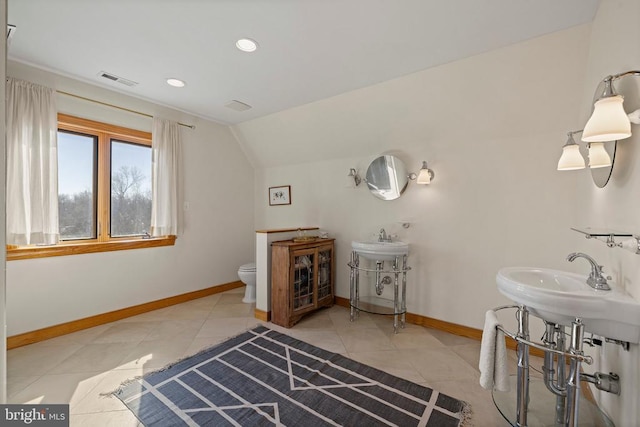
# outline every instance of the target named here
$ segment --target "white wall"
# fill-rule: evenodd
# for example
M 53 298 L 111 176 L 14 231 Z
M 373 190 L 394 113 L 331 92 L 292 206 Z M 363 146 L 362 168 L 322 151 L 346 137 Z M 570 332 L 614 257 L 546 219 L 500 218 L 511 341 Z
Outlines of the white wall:
M 579 171 L 580 178 L 574 190 L 577 197 L 574 216 L 577 225 L 608 228 L 640 234 L 640 130 L 640 126 L 632 125 L 633 136 L 618 143 L 615 165 L 611 180 L 604 189 L 598 189 L 589 180 L 588 171 Z M 636 0 L 603 0 L 593 23 L 583 97 L 580 105 L 581 123 L 586 123 L 591 111 L 591 101 L 599 82 L 606 76 L 632 70 L 640 70 L 640 48 L 637 43 L 640 38 L 640 3 Z M 622 390 L 620 397 L 600 391 L 598 398 L 617 426 L 637 426 L 640 419 L 639 399 L 640 381 L 640 353 L 638 345 L 632 345 L 629 352 L 623 351 L 621 347 L 609 344 L 601 348 L 587 349 L 589 353 L 596 357 L 596 363 L 587 371 L 615 372 L 620 375 Z M 610 249 L 600 242 L 582 239 L 575 242 L 574 249 L 585 252 L 595 257 L 616 282 L 636 299 L 640 301 L 640 256 L 616 248 Z M 640 78 L 627 77 L 616 83 L 617 88 L 625 95 L 625 108 L 628 112 L 640 108 Z
M 183 234 L 178 237 L 176 246 L 7 262 L 7 302 L 8 334 L 13 335 L 45 327 L 237 280 L 237 266 L 254 259 L 253 171 L 246 157 L 227 127 L 120 94 L 10 61 L 8 75 L 46 85 L 50 87 L 175 120 L 196 125 L 195 131 L 182 127 L 183 151 L 183 200 L 189 202 L 191 208 L 183 213 Z M 59 112 L 147 131 L 151 131 L 151 119 L 59 95 Z
M 572 193 L 578 179 L 575 175 L 558 173 L 555 169 L 566 132 L 579 126 L 577 105 L 582 98 L 584 70 L 588 51 L 589 26 L 582 26 L 533 40 L 241 124 L 234 128 L 253 162 L 263 166 L 256 171 L 255 192 L 256 228 L 272 228 L 301 225 L 316 225 L 329 231 L 337 240 L 337 296 L 349 297 L 348 266 L 351 240 L 367 238 L 382 227 L 411 244 L 407 302 L 409 312 L 481 329 L 486 309 L 509 302 L 496 290 L 495 276 L 499 267 L 515 265 L 565 267 L 564 257 L 572 250 Z M 347 188 L 348 168 L 357 167 L 363 174 L 372 158 L 391 151 L 404 160 L 410 170 L 417 171 L 424 159 L 437 174 L 432 186 L 411 185 L 400 199 L 388 202 L 375 199 L 364 186 Z M 268 186 L 292 185 L 292 205 L 269 207 L 266 196 Z M 406 220 L 412 224 L 406 231 L 399 223 Z

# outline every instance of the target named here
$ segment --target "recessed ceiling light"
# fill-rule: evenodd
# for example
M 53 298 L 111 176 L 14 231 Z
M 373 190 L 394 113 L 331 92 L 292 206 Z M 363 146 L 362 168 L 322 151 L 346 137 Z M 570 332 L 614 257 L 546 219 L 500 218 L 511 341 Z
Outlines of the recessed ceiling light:
M 179 79 L 173 78 L 169 78 L 166 80 L 167 84 L 168 84 L 175 87 L 183 87 L 185 86 L 185 82 Z
M 251 39 L 247 38 L 241 38 L 243 39 L 239 39 L 236 43 L 236 47 L 240 50 L 246 52 L 252 52 L 256 50 L 258 46 L 257 42 Z

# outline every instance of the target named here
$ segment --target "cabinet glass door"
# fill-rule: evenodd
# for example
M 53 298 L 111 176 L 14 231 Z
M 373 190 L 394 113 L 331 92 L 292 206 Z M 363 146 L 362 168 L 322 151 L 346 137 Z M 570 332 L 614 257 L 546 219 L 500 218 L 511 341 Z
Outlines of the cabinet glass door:
M 314 305 L 314 288 L 313 284 L 314 272 L 314 252 L 308 252 L 304 253 L 300 252 L 296 252 L 293 257 L 294 261 L 293 266 L 293 310 L 297 310 Z
M 318 254 L 318 298 L 319 300 L 332 295 L 332 267 L 331 262 L 332 256 L 330 247 L 319 251 Z

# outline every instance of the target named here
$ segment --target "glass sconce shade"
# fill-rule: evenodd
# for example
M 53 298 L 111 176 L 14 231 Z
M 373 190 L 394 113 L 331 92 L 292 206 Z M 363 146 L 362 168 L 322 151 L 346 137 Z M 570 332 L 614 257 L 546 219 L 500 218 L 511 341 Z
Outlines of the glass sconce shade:
M 431 176 L 428 170 L 422 169 L 421 169 L 418 175 L 416 183 L 419 184 L 430 184 L 431 180 Z
M 579 150 L 579 145 L 574 142 L 569 144 L 569 142 L 563 147 L 563 151 L 558 163 L 557 170 L 562 171 L 584 169 L 585 167 L 585 161 Z M 572 142 L 574 140 L 570 137 Z
M 604 146 L 604 142 L 593 142 L 589 144 L 589 167 L 593 169 L 594 168 L 599 168 L 608 167 L 612 165 L 611 159 Z
M 423 185 L 430 184 L 434 174 L 430 169 L 428 169 L 426 161 L 423 161 L 423 163 L 422 167 L 419 172 L 415 183 Z
M 631 129 L 629 119 L 623 108 L 623 97 L 619 95 L 599 99 L 594 105 L 594 110 L 583 131 L 582 140 L 586 142 L 603 142 L 619 140 L 627 138 L 631 136 Z

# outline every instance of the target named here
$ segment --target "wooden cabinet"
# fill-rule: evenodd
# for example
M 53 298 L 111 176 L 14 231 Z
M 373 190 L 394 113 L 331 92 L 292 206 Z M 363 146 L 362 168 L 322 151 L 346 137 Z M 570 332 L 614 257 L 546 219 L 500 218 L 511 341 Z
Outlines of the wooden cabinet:
M 312 241 L 302 242 L 295 242 L 291 240 L 272 242 L 271 311 L 271 321 L 275 324 L 289 328 L 299 321 L 303 316 L 321 307 L 334 305 L 334 239 L 317 239 Z

